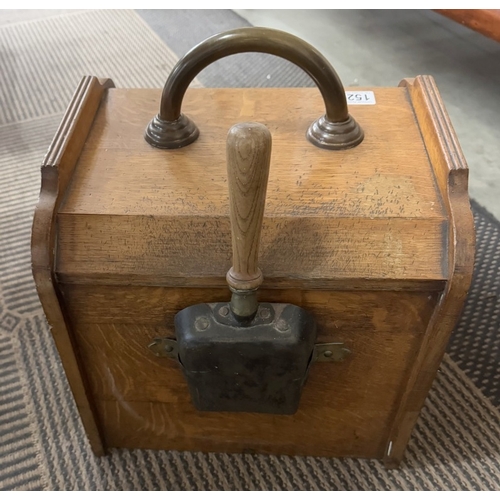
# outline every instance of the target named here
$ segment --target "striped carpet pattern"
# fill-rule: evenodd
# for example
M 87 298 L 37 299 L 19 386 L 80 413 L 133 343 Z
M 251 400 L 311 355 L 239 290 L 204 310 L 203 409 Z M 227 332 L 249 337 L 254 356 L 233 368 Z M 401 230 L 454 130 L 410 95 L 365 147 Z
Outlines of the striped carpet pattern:
M 91 452 L 34 288 L 30 267 L 30 236 L 32 215 L 38 196 L 40 180 L 39 165 L 73 91 L 83 74 L 112 77 L 118 87 L 161 87 L 177 57 L 134 11 L 82 11 L 65 13 L 6 24 L 0 21 L 0 57 L 3 70 L 0 74 L 0 456 L 0 489 L 7 490 L 494 490 L 500 489 L 500 412 L 462 370 L 468 370 L 473 380 L 482 387 L 491 372 L 477 373 L 462 364 L 467 362 L 458 345 L 450 348 L 451 357 L 446 356 L 413 435 L 403 464 L 398 471 L 386 471 L 380 462 L 371 460 L 189 453 L 171 451 L 113 450 L 106 457 L 96 458 Z M 498 275 L 484 267 L 494 265 L 491 246 L 499 226 L 479 207 L 475 207 L 476 222 L 481 228 L 478 245 L 485 250 L 478 261 L 471 306 L 467 308 L 458 329 L 478 339 L 483 331 L 495 338 L 491 325 L 498 324 L 498 311 L 491 300 L 484 305 L 488 293 L 495 293 Z M 214 23 L 213 32 L 235 14 L 216 10 L 206 19 L 189 12 L 190 25 L 185 28 L 192 33 L 201 22 L 206 30 Z M 279 85 L 288 85 L 287 72 L 281 73 L 279 63 L 275 63 L 275 74 L 286 76 L 274 81 Z M 232 83 L 237 84 L 237 70 L 230 73 Z M 206 84 L 213 76 L 206 74 L 199 79 Z M 491 360 L 485 356 L 483 364 L 488 367 Z
M 16 358 L 17 343 L 14 336 L 5 334 L 3 329 L 8 330 L 17 323 L 13 316 L 2 319 L 2 324 L 11 320 L 11 324 L 2 328 L 2 333 L 0 337 L 0 375 L 2 382 L 0 392 L 0 456 L 2 457 L 0 475 L 0 482 L 2 489 L 15 488 L 21 486 L 27 489 L 41 489 L 43 483 L 39 469 L 38 450 L 36 445 L 33 441 L 33 424 L 29 416 L 24 399 L 24 385 L 20 375 L 20 367 Z
M 128 11 L 113 11 L 78 12 L 5 26 L 0 30 L 0 42 L 2 49 L 0 53 L 0 86 L 2 90 L 0 104 L 0 124 L 16 122 L 64 111 L 82 75 L 112 76 L 116 86 L 160 88 L 165 82 L 165 76 L 176 61 L 176 57 L 143 22 L 135 13 Z
M 476 248 L 476 263 L 472 285 L 465 306 L 462 317 L 451 340 L 448 351 L 467 375 L 492 401 L 496 407 L 500 407 L 500 250 L 500 223 L 484 209 L 473 202 L 473 210 L 482 216 L 476 216 L 475 221 L 477 243 Z
M 313 81 L 306 73 L 290 62 L 271 55 L 259 53 L 246 53 L 233 55 L 214 62 L 207 67 L 200 73 L 199 78 L 205 86 L 215 88 L 239 87 L 262 88 L 286 86 L 287 87 L 311 87 L 315 85 Z M 249 23 L 231 11 L 213 10 L 183 10 L 171 11 L 166 15 L 160 11 L 150 10 L 142 10 L 138 11 L 141 16 L 158 34 L 171 49 L 180 56 L 184 54 L 198 43 L 216 33 L 240 27 L 249 26 Z M 344 82 L 347 86 L 350 82 Z

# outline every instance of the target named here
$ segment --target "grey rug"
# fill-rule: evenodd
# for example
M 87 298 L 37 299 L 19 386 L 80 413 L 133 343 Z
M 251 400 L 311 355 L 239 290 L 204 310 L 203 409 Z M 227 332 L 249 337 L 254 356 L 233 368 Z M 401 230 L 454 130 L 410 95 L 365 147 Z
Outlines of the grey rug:
M 402 469 L 388 472 L 379 461 L 304 457 L 186 453 L 167 451 L 115 450 L 100 460 L 92 455 L 35 291 L 30 270 L 30 235 L 33 210 L 37 200 L 40 180 L 39 165 L 80 76 L 87 74 L 112 77 L 118 87 L 161 87 L 176 58 L 205 37 L 222 30 L 247 24 L 230 11 L 169 11 L 161 16 L 157 13 L 125 11 L 63 12 L 39 15 L 0 15 L 0 296 L 0 490 L 408 490 L 500 490 L 500 415 L 494 404 L 499 404 L 499 303 L 500 263 L 498 255 L 500 224 L 478 205 L 473 204 L 478 236 L 477 259 L 473 285 L 464 313 L 411 439 Z M 270 86 L 308 85 L 310 80 L 297 69 L 274 58 L 254 55 L 250 59 L 234 56 L 204 71 L 199 78 L 205 86 Z

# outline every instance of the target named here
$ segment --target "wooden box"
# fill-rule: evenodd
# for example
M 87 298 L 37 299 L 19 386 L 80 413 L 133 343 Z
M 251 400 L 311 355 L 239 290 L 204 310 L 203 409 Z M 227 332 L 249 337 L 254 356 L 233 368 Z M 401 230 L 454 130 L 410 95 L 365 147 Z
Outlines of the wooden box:
M 156 149 L 144 140 L 144 130 L 159 108 L 161 90 L 115 89 L 110 81 L 85 76 L 75 93 L 42 165 L 41 195 L 34 217 L 32 244 L 33 271 L 37 288 L 93 450 L 100 455 L 109 447 L 380 458 L 389 466 L 398 465 L 439 365 L 470 284 L 473 264 L 474 232 L 467 190 L 468 168 L 432 77 L 420 76 L 392 88 L 353 89 L 373 92 L 375 104 L 349 106 L 349 113 L 365 131 L 362 143 L 349 149 L 331 150 L 316 147 L 304 137 L 309 124 L 324 113 L 324 101 L 317 88 L 281 89 L 187 89 L 182 110 L 197 123 L 201 136 L 191 145 L 178 149 Z M 273 146 L 260 253 L 264 282 L 258 293 L 260 301 L 293 303 L 310 311 L 317 320 L 319 342 L 343 342 L 352 353 L 341 363 L 316 363 L 310 370 L 297 413 L 290 415 L 197 411 L 192 404 L 183 374 L 175 360 L 156 357 L 147 347 L 155 336 L 174 337 L 173 316 L 191 304 L 230 300 L 225 275 L 231 264 L 231 242 L 225 162 L 225 144 L 228 128 L 242 120 L 264 123 L 272 133 Z

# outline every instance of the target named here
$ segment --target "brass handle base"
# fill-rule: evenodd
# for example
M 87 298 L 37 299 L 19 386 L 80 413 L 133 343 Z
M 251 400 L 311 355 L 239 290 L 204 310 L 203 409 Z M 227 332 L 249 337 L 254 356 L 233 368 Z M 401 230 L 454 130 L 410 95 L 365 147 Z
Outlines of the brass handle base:
M 332 122 L 324 115 L 313 122 L 307 131 L 306 138 L 314 145 L 323 149 L 336 150 L 342 150 L 355 147 L 363 141 L 364 137 L 363 131 L 351 116 L 345 122 Z M 150 145 L 162 149 L 175 149 L 184 147 L 196 141 L 199 136 L 199 129 L 192 120 L 182 113 L 178 120 L 172 121 L 163 120 L 157 114 L 148 125 L 145 132 L 145 139 Z
M 199 135 L 199 130 L 192 120 L 182 113 L 176 121 L 168 121 L 163 119 L 157 114 L 147 126 L 144 137 L 146 141 L 153 146 L 162 149 L 174 149 L 181 148 L 195 142 Z
M 306 136 L 309 141 L 314 145 L 321 148 L 333 150 L 342 150 L 352 148 L 356 146 L 362 142 L 364 137 L 364 133 L 357 123 L 350 115 L 346 121 L 340 122 L 332 122 L 324 115 L 312 123 L 307 132 Z
M 241 291 L 230 288 L 232 293 L 230 304 L 230 309 L 237 320 L 243 323 L 247 323 L 253 320 L 258 309 L 259 303 L 258 305 L 257 299 L 256 290 Z

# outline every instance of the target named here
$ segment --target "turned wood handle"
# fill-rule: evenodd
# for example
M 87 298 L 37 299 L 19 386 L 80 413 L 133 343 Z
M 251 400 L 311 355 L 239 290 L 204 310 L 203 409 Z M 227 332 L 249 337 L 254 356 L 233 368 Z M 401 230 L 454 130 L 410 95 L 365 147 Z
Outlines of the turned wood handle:
M 233 265 L 227 274 L 227 281 L 232 290 L 239 291 L 253 290 L 259 287 L 263 280 L 262 273 L 258 266 L 258 255 L 270 165 L 271 147 L 272 141 L 270 132 L 264 125 L 257 123 L 240 123 L 233 126 L 229 131 L 227 139 L 227 162 L 230 214 L 232 234 Z
M 306 134 L 309 141 L 319 147 L 330 149 L 344 149 L 356 146 L 363 140 L 363 131 L 349 114 L 343 85 L 335 70 L 324 56 L 313 47 L 300 38 L 278 30 L 256 27 L 250 27 L 230 30 L 210 37 L 197 45 L 178 61 L 168 78 L 163 90 L 159 114 L 155 116 L 146 129 L 145 140 L 154 147 L 172 149 L 186 146 L 198 139 L 199 131 L 193 121 L 181 113 L 182 101 L 188 86 L 200 71 L 213 62 L 229 55 L 246 52 L 259 52 L 272 54 L 291 61 L 301 68 L 313 79 L 322 95 L 325 105 L 325 114 L 312 123 Z M 286 108 L 282 118 L 286 119 Z

